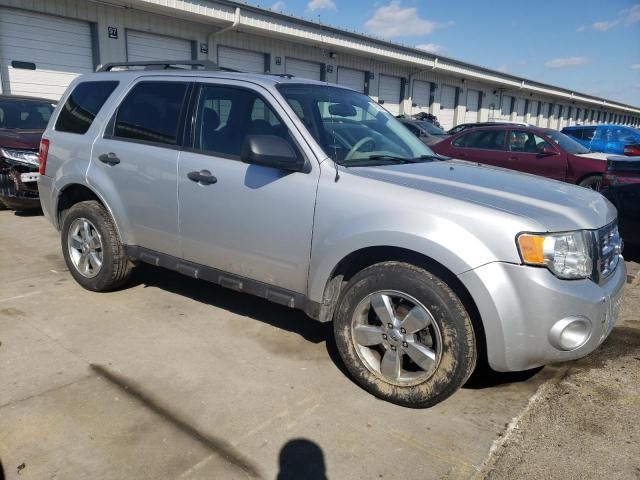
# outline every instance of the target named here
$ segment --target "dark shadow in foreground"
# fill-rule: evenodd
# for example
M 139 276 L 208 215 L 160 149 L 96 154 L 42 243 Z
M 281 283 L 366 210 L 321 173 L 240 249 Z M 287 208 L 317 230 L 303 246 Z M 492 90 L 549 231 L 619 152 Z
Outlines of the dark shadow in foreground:
M 282 448 L 279 457 L 279 472 L 277 476 L 277 480 L 296 480 L 300 479 L 311 480 L 327 480 L 326 468 L 323 451 L 316 443 L 304 438 L 299 438 L 288 441 Z
M 524 382 L 529 380 L 541 371 L 545 367 L 539 367 L 523 371 L 513 372 L 498 372 L 490 368 L 487 363 L 478 365 L 471 376 L 463 387 L 466 389 L 480 389 L 489 388 L 505 384 Z
M 4 470 L 1 459 L 0 460 L 0 480 L 5 480 Z

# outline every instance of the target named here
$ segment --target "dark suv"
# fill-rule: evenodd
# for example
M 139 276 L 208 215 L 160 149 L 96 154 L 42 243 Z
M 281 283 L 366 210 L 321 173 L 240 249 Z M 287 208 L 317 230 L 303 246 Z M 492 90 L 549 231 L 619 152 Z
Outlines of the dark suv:
M 3 95 L 0 98 L 0 209 L 7 208 L 18 210 L 39 208 L 40 204 L 38 196 L 37 182 L 38 170 L 38 149 L 41 137 L 49 119 L 55 107 L 55 103 L 48 99 Z

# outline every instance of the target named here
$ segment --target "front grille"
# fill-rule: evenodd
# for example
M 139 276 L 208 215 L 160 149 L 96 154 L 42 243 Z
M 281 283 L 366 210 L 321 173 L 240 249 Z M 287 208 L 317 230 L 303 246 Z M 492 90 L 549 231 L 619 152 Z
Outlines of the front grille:
M 594 250 L 594 269 L 595 279 L 598 283 L 610 276 L 615 270 L 618 264 L 622 250 L 622 240 L 619 234 L 618 229 L 617 222 L 615 221 L 610 224 L 601 228 L 594 232 L 594 242 L 595 246 Z

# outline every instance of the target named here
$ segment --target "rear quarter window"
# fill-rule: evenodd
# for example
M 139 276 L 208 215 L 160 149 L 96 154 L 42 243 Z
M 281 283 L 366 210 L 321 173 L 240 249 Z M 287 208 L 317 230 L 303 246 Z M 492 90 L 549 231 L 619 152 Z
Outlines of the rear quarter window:
M 83 134 L 87 132 L 96 116 L 108 98 L 118 85 L 119 81 L 91 81 L 78 84 L 69 96 L 62 108 L 56 122 L 55 129 L 57 131 L 79 134 Z

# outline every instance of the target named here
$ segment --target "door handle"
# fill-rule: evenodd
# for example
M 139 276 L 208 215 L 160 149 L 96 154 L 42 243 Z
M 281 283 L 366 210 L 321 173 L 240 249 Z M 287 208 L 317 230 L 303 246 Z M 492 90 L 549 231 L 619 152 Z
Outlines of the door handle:
M 116 165 L 120 163 L 120 159 L 117 157 L 115 153 L 111 152 L 107 153 L 109 154 L 103 154 L 99 155 L 98 159 L 103 163 L 110 165 Z
M 188 172 L 187 176 L 190 180 L 198 183 L 202 185 L 209 185 L 217 183 L 217 178 L 211 174 L 211 172 L 207 170 L 203 170 L 199 171 Z

